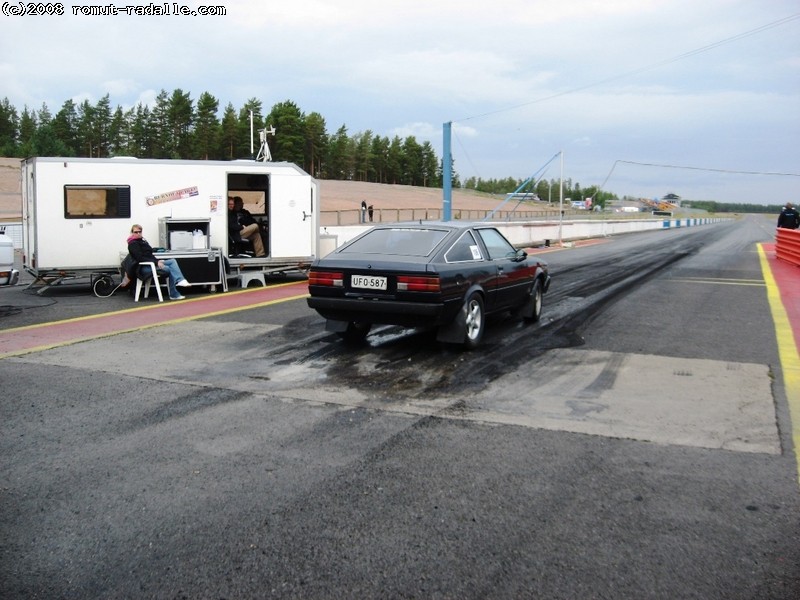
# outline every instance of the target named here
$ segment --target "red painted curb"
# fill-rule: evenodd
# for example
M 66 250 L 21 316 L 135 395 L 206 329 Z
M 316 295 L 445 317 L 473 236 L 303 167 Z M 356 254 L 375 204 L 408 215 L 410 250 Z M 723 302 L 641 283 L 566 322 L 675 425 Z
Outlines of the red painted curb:
M 787 315 L 794 337 L 795 342 L 800 353 L 800 269 L 795 265 L 777 258 L 775 252 L 775 244 L 766 244 L 762 245 L 766 255 L 768 264 L 779 291 L 782 303 Z
M 0 356 L 20 353 L 42 347 L 50 347 L 178 321 L 204 317 L 218 313 L 239 310 L 307 295 L 308 285 L 306 281 L 211 295 L 175 302 L 167 301 L 153 305 L 137 306 L 125 310 L 18 328 L 0 332 Z

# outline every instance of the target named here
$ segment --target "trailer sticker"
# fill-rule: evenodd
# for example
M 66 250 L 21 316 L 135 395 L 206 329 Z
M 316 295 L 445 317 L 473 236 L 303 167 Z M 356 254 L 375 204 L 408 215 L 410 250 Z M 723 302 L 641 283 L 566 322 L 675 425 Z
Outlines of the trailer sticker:
M 164 193 L 154 196 L 146 196 L 146 202 L 149 207 L 150 206 L 192 197 L 200 195 L 197 186 L 181 189 Z

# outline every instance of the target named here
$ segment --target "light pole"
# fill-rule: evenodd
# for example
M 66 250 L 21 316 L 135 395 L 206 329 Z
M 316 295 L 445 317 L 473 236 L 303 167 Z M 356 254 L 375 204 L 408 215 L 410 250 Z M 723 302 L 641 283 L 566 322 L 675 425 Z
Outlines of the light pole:
M 563 149 L 560 153 L 560 180 L 559 184 L 560 192 L 560 206 L 559 229 L 559 246 L 563 246 L 562 230 L 563 226 L 563 218 L 564 214 L 563 201 L 563 164 L 564 162 Z
M 451 217 L 452 199 L 452 167 L 451 144 L 451 136 L 452 122 L 447 122 L 443 124 L 443 215 L 442 221 L 450 221 Z

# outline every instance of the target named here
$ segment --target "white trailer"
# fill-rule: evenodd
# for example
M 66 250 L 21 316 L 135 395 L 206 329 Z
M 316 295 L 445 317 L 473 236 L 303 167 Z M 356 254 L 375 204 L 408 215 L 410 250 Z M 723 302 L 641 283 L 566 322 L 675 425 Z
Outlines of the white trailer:
M 218 261 L 221 269 L 234 277 L 244 272 L 262 274 L 306 268 L 319 252 L 319 202 L 317 181 L 294 164 L 277 162 L 160 160 L 125 158 L 106 159 L 35 157 L 22 160 L 23 232 L 23 267 L 41 283 L 50 283 L 79 275 L 115 271 L 126 250 L 126 242 L 132 223 L 142 224 L 146 238 L 153 247 L 164 248 L 166 258 L 171 254 L 189 263 L 193 255 L 206 263 Z M 261 225 L 267 256 L 263 258 L 237 258 L 228 234 L 227 201 L 229 196 L 242 196 L 246 207 Z M 197 274 L 194 278 L 213 285 L 213 273 Z M 227 279 L 223 273 L 221 282 L 227 290 Z

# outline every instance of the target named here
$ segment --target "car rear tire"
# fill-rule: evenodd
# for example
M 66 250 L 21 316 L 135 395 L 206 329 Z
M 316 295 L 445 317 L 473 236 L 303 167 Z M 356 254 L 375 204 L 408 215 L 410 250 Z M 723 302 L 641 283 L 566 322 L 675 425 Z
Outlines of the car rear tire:
M 526 302 L 530 303 L 530 309 L 524 317 L 525 322 L 535 322 L 540 319 L 542 310 L 543 292 L 541 280 L 537 278 L 534 283 L 531 291 L 529 297 Z
M 363 342 L 371 329 L 371 324 L 367 323 L 349 322 L 346 330 L 338 333 L 339 336 L 348 343 L 358 343 Z
M 463 305 L 461 317 L 464 323 L 465 329 L 464 347 L 471 350 L 478 347 L 482 339 L 485 327 L 485 319 L 483 299 L 479 293 L 472 293 Z

